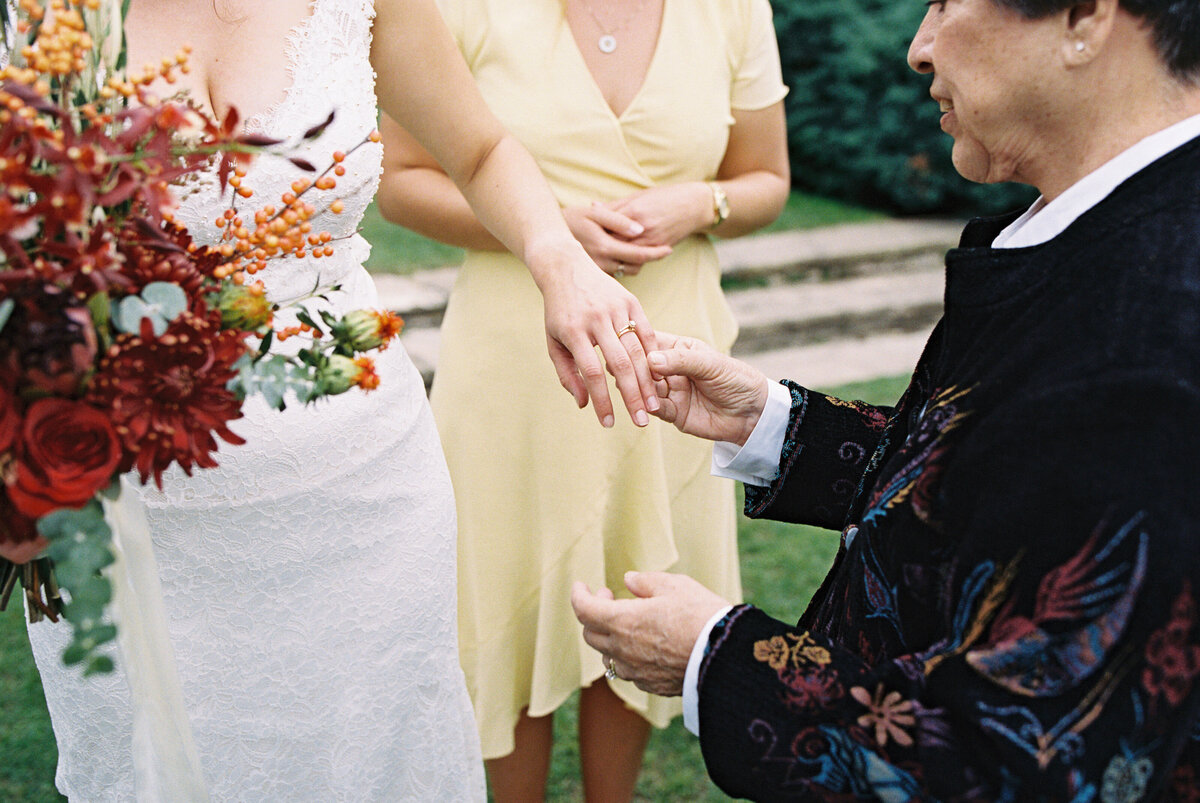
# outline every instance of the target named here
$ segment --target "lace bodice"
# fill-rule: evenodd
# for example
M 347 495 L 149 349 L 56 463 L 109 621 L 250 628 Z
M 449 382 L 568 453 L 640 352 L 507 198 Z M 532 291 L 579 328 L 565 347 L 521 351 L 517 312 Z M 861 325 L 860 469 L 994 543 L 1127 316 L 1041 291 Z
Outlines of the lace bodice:
M 333 122 L 320 137 L 287 152 L 324 169 L 335 150 L 348 151 L 377 126 L 373 71 L 369 59 L 370 30 L 374 14 L 373 0 L 315 0 L 313 11 L 289 36 L 287 57 L 293 81 L 281 102 L 245 121 L 245 130 L 296 141 L 300 133 L 321 122 L 331 110 L 335 115 Z M 368 142 L 349 156 L 335 190 L 313 195 L 319 214 L 313 220 L 314 231 L 327 231 L 339 239 L 333 258 L 275 259 L 255 277 L 263 281 L 272 300 L 282 304 L 307 295 L 315 289 L 342 283 L 367 257 L 371 246 L 355 231 L 378 186 L 382 151 L 378 144 Z M 214 171 L 201 174 L 184 191 L 177 217 L 198 241 L 213 242 L 220 236 L 214 220 L 231 204 L 232 188 L 219 195 Z M 238 208 L 244 211 L 275 203 L 298 176 L 297 168 L 281 156 L 263 155 L 254 160 L 242 184 L 255 191 L 251 199 L 239 199 Z M 328 205 L 337 197 L 346 207 L 339 216 L 328 211 Z

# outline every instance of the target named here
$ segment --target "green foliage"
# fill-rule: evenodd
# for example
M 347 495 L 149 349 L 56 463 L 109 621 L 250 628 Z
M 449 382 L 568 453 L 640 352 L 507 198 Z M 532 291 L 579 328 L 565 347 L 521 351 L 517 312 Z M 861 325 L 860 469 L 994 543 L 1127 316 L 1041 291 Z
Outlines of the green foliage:
M 1016 208 L 1032 200 L 1030 189 L 1014 185 L 982 186 L 965 181 L 954 171 L 950 158 L 951 139 L 939 129 L 939 110 L 929 95 L 930 78 L 913 72 L 906 64 L 907 47 L 926 10 L 923 3 L 886 0 L 774 0 L 774 13 L 785 82 L 792 88 L 786 101 L 789 148 L 794 185 L 817 193 L 903 213 L 1000 211 Z
M 239 373 L 228 383 L 229 390 L 244 399 L 260 393 L 268 405 L 280 410 L 286 409 L 286 400 L 289 392 L 294 393 L 296 397 L 303 400 L 315 397 L 315 381 L 305 366 L 296 364 L 289 358 L 279 354 L 265 356 L 257 361 L 248 354 L 242 356 L 233 366 Z
M 99 648 L 116 638 L 116 629 L 105 617 L 105 608 L 112 598 L 111 582 L 100 571 L 115 561 L 111 550 L 112 532 L 105 518 L 100 502 L 94 499 L 79 509 L 63 508 L 42 516 L 37 523 L 38 531 L 51 542 L 46 554 L 53 563 L 58 584 L 70 593 L 70 601 L 65 604 L 63 614 L 72 626 L 72 640 L 63 654 L 63 662 L 68 665 L 83 664 L 83 675 L 108 672 L 113 669 L 111 659 L 98 653 Z

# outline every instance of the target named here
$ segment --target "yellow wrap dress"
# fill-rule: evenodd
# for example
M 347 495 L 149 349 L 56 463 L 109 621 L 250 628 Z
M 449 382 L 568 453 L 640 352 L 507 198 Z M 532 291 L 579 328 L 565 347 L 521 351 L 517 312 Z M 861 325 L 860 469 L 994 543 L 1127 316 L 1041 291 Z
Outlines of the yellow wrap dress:
M 457 498 L 460 654 L 481 732 L 484 758 L 502 757 L 513 750 L 513 728 L 523 707 L 533 716 L 545 715 L 604 673 L 600 655 L 585 644 L 568 601 L 575 580 L 625 593 L 622 576 L 628 570 L 685 572 L 732 601 L 740 598 L 734 487 L 710 474 L 711 446 L 654 419 L 644 431 L 631 425 L 613 386 L 617 425 L 607 431 L 561 387 L 547 353 L 542 299 L 525 266 L 509 253 L 468 252 L 450 296 L 431 399 Z M 643 86 L 620 117 L 611 111 L 589 71 L 564 17 L 563 0 L 439 0 L 440 7 L 490 107 L 534 156 L 563 206 L 615 199 L 657 184 L 712 180 L 722 162 L 734 110 L 756 110 L 775 104 L 785 95 L 768 0 L 665 0 L 660 36 Z M 672 254 L 622 281 L 639 299 L 655 328 L 702 339 L 727 352 L 738 330 L 721 291 L 717 258 L 708 237 L 699 234 L 677 244 Z M 618 680 L 614 691 L 655 726 L 665 727 L 680 710 L 678 699 L 657 698 Z

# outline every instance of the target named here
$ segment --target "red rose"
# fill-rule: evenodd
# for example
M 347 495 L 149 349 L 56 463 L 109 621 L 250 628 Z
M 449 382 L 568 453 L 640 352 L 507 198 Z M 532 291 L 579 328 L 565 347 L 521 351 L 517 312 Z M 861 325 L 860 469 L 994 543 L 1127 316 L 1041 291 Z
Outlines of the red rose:
M 16 396 L 8 387 L 0 382 L 0 454 L 9 451 L 15 443 L 21 424 L 21 418 Z
M 32 403 L 26 412 L 15 474 L 8 489 L 10 498 L 17 510 L 29 517 L 36 518 L 62 507 L 79 508 L 110 482 L 121 458 L 121 450 L 115 431 L 104 413 L 89 404 L 66 399 L 44 398 Z

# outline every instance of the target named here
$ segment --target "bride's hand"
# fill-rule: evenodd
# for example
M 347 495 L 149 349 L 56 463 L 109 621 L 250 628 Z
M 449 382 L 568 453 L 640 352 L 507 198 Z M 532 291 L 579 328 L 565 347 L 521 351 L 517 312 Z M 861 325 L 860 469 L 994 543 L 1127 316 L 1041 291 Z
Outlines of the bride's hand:
M 581 408 L 590 400 L 602 426 L 611 427 L 614 421 L 605 368 L 614 376 L 618 390 L 634 423 L 644 427 L 648 422 L 647 412 L 655 413 L 660 407 L 645 355 L 656 342 L 653 328 L 636 298 L 593 262 L 574 239 L 565 249 L 557 249 L 544 257 L 549 266 L 534 273 L 542 278 L 539 287 L 543 295 L 548 348 L 561 384 L 571 393 Z M 604 362 L 596 354 L 595 347 L 599 347 Z

